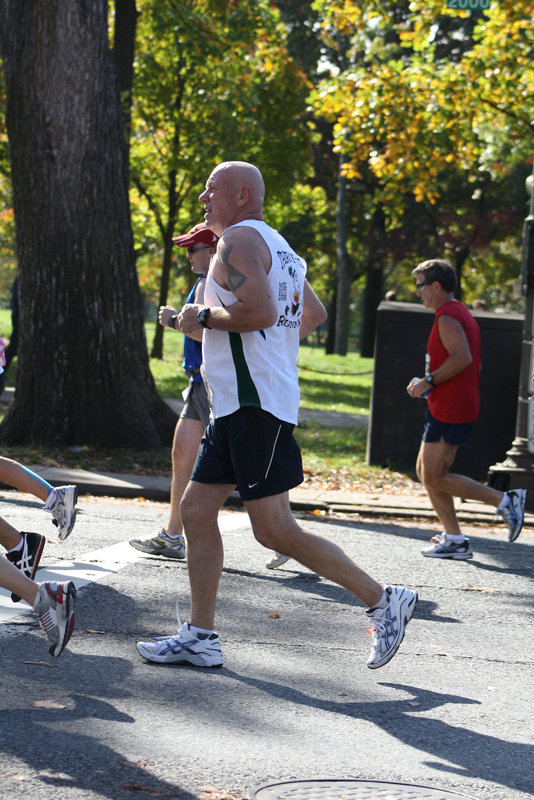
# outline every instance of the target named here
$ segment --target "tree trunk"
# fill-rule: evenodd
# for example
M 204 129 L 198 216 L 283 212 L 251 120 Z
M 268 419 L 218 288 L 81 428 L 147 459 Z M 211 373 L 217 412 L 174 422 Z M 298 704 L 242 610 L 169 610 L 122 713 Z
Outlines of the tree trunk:
M 172 254 L 171 249 L 173 245 L 169 233 L 169 238 L 164 241 L 164 252 L 160 287 L 159 306 L 167 305 L 169 288 L 172 259 Z M 164 330 L 160 323 L 156 321 L 154 336 L 151 353 L 151 358 L 163 358 L 163 336 Z
M 107 0 L 0 0 L 0 44 L 6 85 L 8 130 L 19 265 L 20 337 L 15 403 L 0 430 L 3 441 L 135 447 L 141 449 L 158 447 L 170 440 L 176 417 L 157 394 L 149 368 L 144 329 L 143 306 L 137 278 L 129 211 L 127 177 L 123 156 L 123 125 L 114 63 L 107 37 Z
M 339 163 L 340 173 L 339 171 L 336 211 L 337 245 L 337 287 L 336 291 L 337 299 L 334 353 L 341 355 L 346 355 L 350 328 L 350 304 L 351 288 L 353 277 L 352 262 L 347 251 L 347 180 L 342 174 L 342 166 L 348 160 L 348 156 L 341 154 Z
M 175 169 L 171 169 L 168 174 L 169 178 L 168 187 L 168 213 L 165 227 L 163 227 L 163 221 L 161 221 L 161 230 L 163 245 L 163 256 L 161 280 L 160 284 L 159 307 L 164 306 L 168 304 L 168 297 L 172 260 L 172 247 L 173 249 L 172 236 L 178 211 L 177 202 L 176 187 L 177 173 Z M 151 353 L 151 358 L 163 358 L 163 328 L 157 321 Z
M 365 357 L 372 357 L 374 353 L 377 309 L 382 298 L 383 286 L 383 265 L 387 249 L 385 241 L 385 220 L 383 210 L 380 206 L 375 212 L 369 246 L 369 262 L 366 275 L 366 285 L 364 294 L 360 344 L 360 356 Z
M 327 335 L 325 347 L 325 354 L 334 354 L 335 342 L 335 326 L 337 302 L 337 295 L 335 291 L 328 306 L 327 327 Z
M 463 267 L 469 255 L 470 249 L 467 245 L 456 250 L 454 254 L 454 266 L 457 280 L 457 284 L 455 294 L 456 299 L 460 301 L 462 300 L 463 293 L 462 288 L 462 281 Z
M 363 307 L 361 331 L 360 344 L 360 355 L 363 357 L 373 357 L 376 328 L 376 323 L 377 309 L 382 296 L 383 282 L 383 272 L 381 264 L 375 264 L 371 263 L 366 274 L 366 283 L 363 300 Z
M 136 0 L 115 0 L 115 20 L 113 52 L 117 74 L 124 130 L 124 150 L 126 162 L 126 170 L 128 175 L 129 159 L 129 147 L 131 128 L 131 114 L 134 68 L 135 41 L 138 12 L 136 6 Z

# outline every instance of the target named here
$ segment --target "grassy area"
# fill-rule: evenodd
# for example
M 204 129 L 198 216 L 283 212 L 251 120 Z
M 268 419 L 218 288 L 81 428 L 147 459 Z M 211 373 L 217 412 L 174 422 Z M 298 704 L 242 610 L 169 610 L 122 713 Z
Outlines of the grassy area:
M 301 406 L 308 408 L 362 414 L 368 414 L 372 381 L 373 359 L 363 358 L 354 352 L 343 356 L 325 355 L 322 348 L 301 346 L 298 359 L 301 393 Z M 181 371 L 182 349 L 182 337 L 168 330 L 164 336 L 164 358 L 150 360 L 151 370 L 160 393 L 167 397 L 179 397 L 186 384 L 186 380 Z M 154 327 L 152 322 L 146 328 L 149 351 L 154 333 Z
M 150 368 L 159 393 L 164 397 L 179 398 L 183 390 L 187 385 L 187 379 L 182 370 L 183 349 L 182 345 L 183 337 L 179 332 L 164 330 L 164 355 L 162 359 L 150 359 Z M 155 322 L 145 324 L 145 332 L 147 341 L 148 351 L 152 350 L 155 328 Z
M 349 413 L 368 414 L 373 373 L 373 359 L 363 358 L 355 353 L 349 353 L 345 356 L 326 355 L 323 349 L 301 345 L 298 359 L 301 396 L 301 405 L 306 408 L 326 410 Z
M 305 423 L 296 428 L 296 437 L 302 450 L 306 484 L 331 488 L 363 490 L 396 485 L 406 479 L 387 470 L 370 467 L 365 464 L 366 444 L 366 431 L 349 428 L 332 428 L 313 423 Z M 368 414 L 372 379 L 373 360 L 362 358 L 354 352 L 344 356 L 327 356 L 322 349 L 302 345 L 299 355 L 299 366 L 302 406 L 311 409 Z M 170 474 L 170 454 L 168 450 L 145 452 L 121 450 L 98 450 L 86 447 L 74 448 L 9 447 L 0 449 L 0 453 L 28 464 L 42 464 L 111 472 L 126 472 L 150 474 Z M 159 393 L 165 397 L 179 397 L 187 382 L 181 368 L 182 354 L 182 337 L 167 330 L 164 337 L 164 359 L 150 359 L 151 370 Z M 0 310 L 0 335 L 8 336 L 11 326 L 9 311 Z M 149 351 L 154 337 L 154 323 L 147 323 L 146 332 Z M 7 385 L 13 385 L 15 369 L 11 369 L 8 378 Z M 5 414 L 6 406 L 0 402 L 0 415 Z

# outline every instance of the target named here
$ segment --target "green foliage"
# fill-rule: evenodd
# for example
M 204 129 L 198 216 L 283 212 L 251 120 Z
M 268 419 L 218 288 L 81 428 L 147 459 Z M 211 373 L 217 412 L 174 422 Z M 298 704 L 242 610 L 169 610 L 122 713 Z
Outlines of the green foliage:
M 253 4 L 240 0 L 229 4 L 210 0 L 192 0 L 162 3 L 156 0 L 138 0 L 139 13 L 131 140 L 132 216 L 139 255 L 142 285 L 153 292 L 157 282 L 157 259 L 161 257 L 163 243 L 177 230 L 186 230 L 201 219 L 202 211 L 197 198 L 211 169 L 218 161 L 236 159 L 253 161 L 263 170 L 268 198 L 275 202 L 287 197 L 296 179 L 308 171 L 310 134 L 303 119 L 308 83 L 289 57 L 285 45 L 285 30 L 271 4 L 265 0 Z
M 486 154 L 499 137 L 514 145 L 525 139 L 532 149 L 532 124 L 530 120 L 533 87 L 531 2 L 494 4 L 485 12 L 458 12 L 446 9 L 440 0 L 413 0 L 408 7 L 393 0 L 380 4 L 372 0 L 357 3 L 316 1 L 313 6 L 322 12 L 324 39 L 337 50 L 341 38 L 348 62 L 345 69 L 322 82 L 313 98 L 318 110 L 335 122 L 336 145 L 351 157 L 346 169 L 348 177 L 362 178 L 366 169 L 377 179 L 376 200 L 391 210 L 393 222 L 401 211 L 401 197 L 408 189 L 419 202 L 435 203 L 441 195 L 442 176 L 456 171 L 473 184 Z
M 354 263 L 354 298 L 360 298 L 366 271 L 378 265 L 385 272 L 386 288 L 397 288 L 400 299 L 415 300 L 410 272 L 417 261 L 436 255 L 464 260 L 462 280 L 466 300 L 482 295 L 494 306 L 520 310 L 523 304 L 512 295 L 521 260 L 521 228 L 527 208 L 524 184 L 534 150 L 532 115 L 534 76 L 533 0 L 493 0 L 488 11 L 448 11 L 445 0 L 306 0 L 250 1 L 244 0 L 136 0 L 139 12 L 131 134 L 131 203 L 139 278 L 146 298 L 148 316 L 154 317 L 161 283 L 164 243 L 200 220 L 203 211 L 196 199 L 213 164 L 225 158 L 247 158 L 262 167 L 267 185 L 266 219 L 283 233 L 308 262 L 310 279 L 324 301 L 334 294 L 336 261 L 336 169 L 340 150 L 350 156 L 348 249 Z M 5 97 L 0 75 L 0 305 L 7 305 L 16 268 L 15 235 L 4 112 Z M 174 250 L 168 300 L 177 306 L 192 284 L 188 263 Z
M 489 261 L 503 273 L 502 298 L 512 308 L 513 259 L 503 256 L 520 231 L 525 210 L 523 186 L 534 144 L 531 112 L 533 97 L 533 60 L 532 1 L 492 3 L 488 11 L 460 12 L 447 9 L 443 0 L 414 0 L 409 5 L 395 0 L 379 3 L 375 0 L 315 0 L 313 7 L 321 18 L 323 40 L 332 53 L 330 73 L 315 86 L 311 99 L 317 112 L 333 124 L 335 149 L 349 156 L 344 169 L 359 194 L 355 235 L 370 255 L 377 252 L 371 225 L 366 231 L 362 221 L 383 218 L 382 263 L 389 263 L 390 283 L 401 283 L 399 272 L 427 257 L 447 255 L 459 270 L 478 275 L 482 284 L 475 294 L 490 293 L 495 274 L 480 266 Z M 523 192 L 522 198 L 508 186 L 512 175 Z M 515 265 L 516 277 L 519 271 L 519 258 Z
M 335 248 L 335 208 L 329 201 L 323 187 L 300 183 L 295 183 L 290 193 L 288 202 L 273 201 L 268 204 L 265 211 L 265 217 L 269 224 L 278 229 L 287 239 L 295 250 L 306 260 L 308 267 L 307 277 L 320 297 L 325 298 L 332 294 L 334 287 L 336 253 Z

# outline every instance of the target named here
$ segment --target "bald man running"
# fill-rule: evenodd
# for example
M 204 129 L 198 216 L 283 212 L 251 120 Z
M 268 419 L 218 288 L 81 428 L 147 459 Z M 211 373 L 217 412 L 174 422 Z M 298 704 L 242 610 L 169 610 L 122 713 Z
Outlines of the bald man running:
M 283 238 L 263 221 L 264 183 L 259 169 L 245 162 L 223 162 L 213 170 L 199 199 L 204 205 L 206 225 L 221 237 L 209 268 L 203 305 L 189 304 L 183 307 L 177 323 L 186 336 L 203 329 L 203 370 L 212 409 L 212 420 L 205 431 L 191 478 L 181 503 L 181 515 L 188 543 L 187 557 L 191 596 L 190 618 L 175 635 L 138 643 L 138 652 L 149 661 L 211 667 L 222 666 L 220 639 L 214 628 L 216 599 L 223 562 L 223 545 L 217 521 L 218 511 L 236 485 L 248 512 L 255 538 L 266 547 L 293 558 L 311 570 L 349 590 L 366 605 L 374 643 L 366 666 L 378 669 L 395 655 L 417 602 L 417 594 L 409 589 L 381 585 L 356 565 L 335 543 L 298 525 L 291 512 L 288 491 L 303 481 L 301 455 L 293 434 L 300 402 L 296 361 L 300 341 L 327 317 L 323 306 L 306 280 L 306 264 Z

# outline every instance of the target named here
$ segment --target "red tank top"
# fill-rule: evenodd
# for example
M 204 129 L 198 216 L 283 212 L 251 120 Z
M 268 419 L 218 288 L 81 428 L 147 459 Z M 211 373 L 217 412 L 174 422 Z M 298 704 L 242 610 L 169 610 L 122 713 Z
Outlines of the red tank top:
M 453 378 L 436 386 L 427 397 L 429 410 L 433 417 L 440 421 L 448 423 L 462 423 L 473 422 L 478 416 L 480 403 L 478 390 L 481 364 L 481 344 L 479 327 L 475 319 L 464 304 L 456 300 L 451 300 L 442 305 L 436 312 L 433 326 L 428 340 L 427 349 L 431 374 L 445 362 L 449 354 L 439 338 L 438 323 L 439 316 L 445 315 L 454 319 L 460 323 L 466 336 L 472 359 L 471 364 Z

